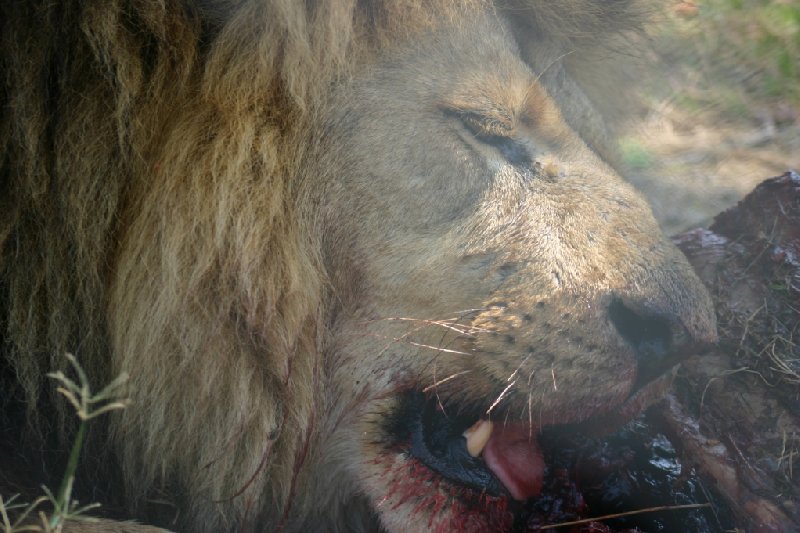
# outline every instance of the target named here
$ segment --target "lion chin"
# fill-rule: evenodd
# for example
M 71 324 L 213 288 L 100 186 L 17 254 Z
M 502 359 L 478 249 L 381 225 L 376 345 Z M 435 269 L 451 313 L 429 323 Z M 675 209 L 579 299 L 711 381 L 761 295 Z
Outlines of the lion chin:
M 596 62 L 642 14 L 633 0 L 375 1 L 212 0 L 169 2 L 39 2 L 27 0 L 0 3 L 0 176 L 0 303 L 1 457 L 15 457 L 28 477 L 12 486 L 37 487 L 67 462 L 63 452 L 77 428 L 73 415 L 47 383 L 46 373 L 66 366 L 61 353 L 73 352 L 96 387 L 127 371 L 131 406 L 92 426 L 74 492 L 81 500 L 104 501 L 124 517 L 183 531 L 524 531 L 551 487 L 561 435 L 603 434 L 627 422 L 663 394 L 682 359 L 708 350 L 717 339 L 712 301 L 682 254 L 662 235 L 644 199 L 613 170 L 607 121 L 588 95 L 597 95 Z M 108 521 L 70 526 L 83 531 L 153 531 L 136 523 Z

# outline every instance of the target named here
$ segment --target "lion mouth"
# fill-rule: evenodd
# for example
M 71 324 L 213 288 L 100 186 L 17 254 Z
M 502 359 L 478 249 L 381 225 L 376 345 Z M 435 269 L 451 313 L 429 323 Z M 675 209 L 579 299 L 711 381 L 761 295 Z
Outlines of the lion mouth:
M 402 409 L 408 449 L 408 454 L 447 480 L 476 491 L 495 496 L 510 496 L 517 500 L 523 500 L 536 495 L 540 492 L 545 468 L 537 438 L 538 431 L 524 423 L 512 423 L 502 426 L 481 418 L 476 422 L 469 415 L 449 416 L 435 398 L 426 399 L 421 392 L 411 392 L 404 396 Z
M 418 466 L 409 470 L 409 478 L 424 478 L 422 485 L 432 485 L 441 488 L 442 482 L 453 488 L 448 492 L 461 500 L 465 508 L 486 508 L 487 501 L 493 501 L 514 524 L 525 523 L 540 511 L 541 503 L 565 495 L 579 508 L 582 500 L 575 483 L 565 479 L 563 465 L 570 460 L 563 457 L 564 442 L 576 436 L 597 437 L 610 433 L 624 425 L 657 399 L 661 398 L 671 384 L 673 373 L 668 373 L 632 394 L 627 400 L 604 413 L 578 423 L 537 425 L 531 421 L 500 420 L 492 422 L 476 410 L 443 405 L 436 396 L 429 396 L 419 391 L 408 391 L 402 394 L 399 407 L 390 420 L 387 433 L 392 436 L 393 448 Z
M 408 454 L 446 479 L 471 489 L 494 496 L 510 496 L 516 500 L 525 500 L 540 493 L 545 472 L 545 466 L 538 440 L 538 429 L 524 422 L 493 423 L 488 419 L 449 415 L 435 398 L 426 399 L 422 393 L 415 392 L 406 394 L 404 408 L 408 414 Z

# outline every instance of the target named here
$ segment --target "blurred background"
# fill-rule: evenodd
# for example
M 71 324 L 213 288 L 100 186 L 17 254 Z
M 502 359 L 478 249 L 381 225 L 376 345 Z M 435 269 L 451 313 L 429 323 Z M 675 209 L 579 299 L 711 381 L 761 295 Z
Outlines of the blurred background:
M 734 204 L 764 179 L 781 174 L 790 169 L 800 171 L 800 0 L 667 0 L 659 3 L 661 9 L 647 37 L 638 44 L 646 64 L 637 78 L 644 101 L 642 107 L 624 127 L 618 140 L 624 174 L 648 196 L 656 216 L 669 236 L 690 227 L 708 224 L 715 214 Z

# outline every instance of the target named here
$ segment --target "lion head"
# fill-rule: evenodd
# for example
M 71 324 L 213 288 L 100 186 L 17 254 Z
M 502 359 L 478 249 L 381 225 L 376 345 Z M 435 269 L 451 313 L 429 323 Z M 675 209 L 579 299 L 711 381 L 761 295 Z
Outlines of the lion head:
M 291 2 L 242 2 L 71 4 L 34 9 L 17 2 L 3 11 L 5 85 L 2 135 L 4 190 L 12 206 L 2 220 L 4 379 L 23 399 L 4 408 L 25 407 L 32 424 L 42 424 L 42 378 L 64 350 L 74 351 L 97 380 L 124 369 L 130 374 L 132 406 L 110 420 L 108 454 L 99 476 L 119 475 L 130 513 L 168 526 L 178 507 L 180 526 L 195 531 L 274 529 L 497 531 L 511 529 L 526 501 L 536 500 L 548 471 L 538 436 L 551 427 L 569 426 L 574 431 L 606 430 L 629 419 L 663 393 L 682 358 L 705 350 L 716 338 L 711 300 L 682 255 L 662 236 L 645 202 L 602 158 L 603 125 L 580 84 L 580 51 L 628 24 L 628 1 L 410 2 Z

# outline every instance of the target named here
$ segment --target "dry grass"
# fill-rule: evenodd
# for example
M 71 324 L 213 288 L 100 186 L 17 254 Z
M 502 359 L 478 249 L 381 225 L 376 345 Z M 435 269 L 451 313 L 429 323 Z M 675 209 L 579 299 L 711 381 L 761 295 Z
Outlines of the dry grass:
M 18 533 L 29 532 L 60 533 L 67 521 L 93 521 L 88 512 L 100 506 L 99 504 L 90 504 L 81 506 L 77 500 L 72 499 L 72 489 L 83 443 L 89 421 L 110 411 L 124 408 L 129 404 L 128 400 L 121 397 L 121 393 L 127 380 L 127 375 L 122 374 L 106 386 L 98 393 L 92 393 L 86 374 L 73 355 L 65 354 L 79 381 L 74 381 L 60 371 L 48 375 L 60 384 L 57 389 L 73 407 L 81 422 L 73 444 L 68 462 L 58 492 L 54 494 L 48 487 L 42 486 L 43 495 L 30 503 L 18 502 L 18 495 L 13 495 L 5 500 L 0 496 L 0 514 L 2 533 Z M 48 513 L 40 508 L 48 502 L 52 510 Z
M 692 2 L 672 0 L 663 4 L 666 9 L 659 23 L 653 25 L 650 41 L 640 43 L 650 70 L 644 69 L 640 91 L 645 102 L 643 111 L 630 125 L 619 142 L 625 175 L 646 194 L 665 233 L 674 234 L 692 227 L 707 225 L 716 214 L 734 204 L 763 180 L 800 166 L 800 3 L 789 0 L 696 0 Z
M 713 114 L 718 118 L 764 119 L 765 109 L 773 113 L 773 119 L 779 122 L 796 120 L 796 109 L 790 110 L 800 102 L 800 4 L 792 0 L 697 0 L 693 2 L 671 2 L 667 4 L 670 8 L 654 36 L 654 46 L 664 62 L 672 67 L 668 72 L 670 80 L 669 88 L 680 103 L 688 109 Z M 680 9 L 687 4 L 694 4 L 695 10 Z

